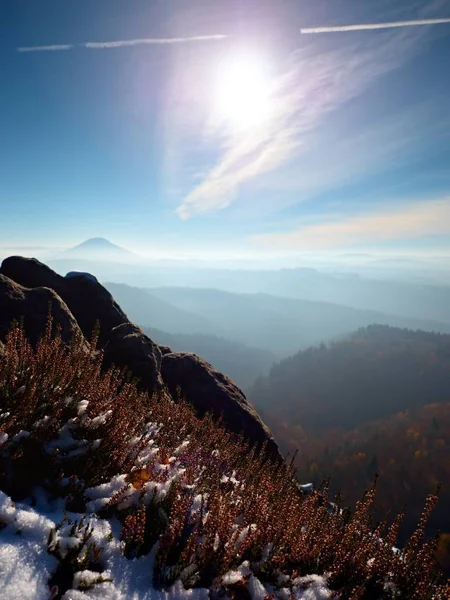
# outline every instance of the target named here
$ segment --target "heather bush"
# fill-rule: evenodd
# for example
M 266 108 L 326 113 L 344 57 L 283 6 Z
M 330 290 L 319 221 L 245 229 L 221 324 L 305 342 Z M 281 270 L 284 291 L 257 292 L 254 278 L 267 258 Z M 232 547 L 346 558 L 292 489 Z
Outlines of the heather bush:
M 83 517 L 78 521 L 73 521 L 67 516 L 51 530 L 47 542 L 48 552 L 59 559 L 59 564 L 58 568 L 49 581 L 52 599 L 57 600 L 63 596 L 65 592 L 72 587 L 77 573 L 89 573 L 89 578 L 82 579 L 80 576 L 76 585 L 77 589 L 86 590 L 94 586 L 111 580 L 102 575 L 102 566 L 100 560 L 103 549 L 92 540 L 93 526 Z
M 119 369 L 102 369 L 102 353 L 96 350 L 95 335 L 89 347 L 83 339 L 75 339 L 68 348 L 57 333 L 53 338 L 51 320 L 36 349 L 29 344 L 20 325 L 13 324 L 0 357 L 0 488 L 14 500 L 32 499 L 42 489 L 49 498 L 62 498 L 68 511 L 96 513 L 98 519 L 115 517 L 121 522 L 122 553 L 129 559 L 155 552 L 154 585 L 164 589 L 180 578 L 185 587 L 209 587 L 213 598 L 238 593 L 224 576 L 240 569 L 244 581 L 254 575 L 273 587 L 273 594 L 285 598 L 286 591 L 303 584 L 304 576 L 324 575 L 330 587 L 343 598 L 376 598 L 448 599 L 450 588 L 436 570 L 434 558 L 436 540 L 425 540 L 424 527 L 437 501 L 437 494 L 429 495 L 417 530 L 401 551 L 395 549 L 402 513 L 389 522 L 373 523 L 371 514 L 376 492 L 376 481 L 351 511 L 342 508 L 338 499 L 329 499 L 328 483 L 305 494 L 298 486 L 292 464 L 275 464 L 227 431 L 208 414 L 200 420 L 182 399 L 173 399 L 165 392 L 151 397 L 140 391 Z M 63 557 L 56 530 L 48 543 L 49 552 L 59 556 L 61 566 L 54 577 L 63 579 L 62 589 L 69 589 L 78 570 L 94 571 L 100 560 L 102 549 L 91 545 L 89 523 L 81 519 L 69 521 L 59 526 L 81 541 Z M 101 583 L 101 572 L 97 581 L 93 578 L 86 585 Z

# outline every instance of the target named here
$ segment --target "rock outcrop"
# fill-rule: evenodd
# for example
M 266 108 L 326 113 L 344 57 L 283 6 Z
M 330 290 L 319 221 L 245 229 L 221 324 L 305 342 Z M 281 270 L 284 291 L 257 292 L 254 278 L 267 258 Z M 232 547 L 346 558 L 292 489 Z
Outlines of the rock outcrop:
M 13 320 L 23 320 L 25 331 L 32 344 L 36 344 L 45 331 L 49 309 L 54 321 L 54 325 L 58 324 L 61 328 L 61 334 L 64 341 L 68 342 L 76 335 L 82 336 L 81 330 L 68 307 L 52 289 L 41 287 L 27 289 L 0 273 L 0 340 L 4 340 Z
M 18 257 L 11 257 L 3 261 L 0 270 L 0 340 L 4 338 L 12 320 L 24 317 L 26 332 L 34 344 L 45 329 L 49 306 L 55 322 L 61 325 L 63 339 L 69 341 L 75 334 L 90 338 L 96 324 L 100 324 L 99 346 L 104 350 L 105 366 L 113 364 L 119 367 L 127 367 L 138 380 L 138 386 L 151 394 L 166 389 L 176 400 L 178 392 L 192 405 L 200 416 L 208 412 L 222 418 L 225 426 L 234 433 L 242 434 L 247 441 L 260 447 L 265 443 L 268 454 L 273 458 L 280 459 L 278 448 L 270 432 L 240 390 L 232 381 L 196 355 L 185 353 L 173 353 L 169 347 L 157 345 L 136 326 L 132 324 L 108 291 L 91 274 L 72 272 L 63 278 L 38 260 Z
M 161 353 L 158 346 L 139 329 L 136 325 L 129 323 L 125 323 L 112 329 L 104 351 L 104 358 L 106 366 L 113 365 L 129 368 L 133 375 L 139 379 L 138 386 L 150 392 L 161 390 L 164 386 L 161 374 Z
M 114 300 L 110 293 L 92 276 L 87 277 L 84 273 L 71 273 L 69 278 L 61 277 L 51 269 L 37 260 L 18 257 L 11 257 L 4 260 L 0 268 L 0 273 L 21 285 L 28 288 L 46 287 L 51 289 L 67 304 L 86 338 L 90 338 L 97 322 L 101 322 L 100 337 L 99 342 L 102 347 L 108 339 L 110 331 L 115 327 L 129 321 L 125 314 Z
M 169 354 L 173 352 L 171 348 L 165 345 L 160 345 L 159 343 L 158 347 L 160 351 L 163 356 L 167 354 Z
M 172 396 L 176 397 L 178 388 L 183 398 L 193 405 L 199 417 L 209 412 L 218 417 L 222 417 L 224 425 L 231 431 L 238 434 L 243 433 L 245 438 L 256 443 L 260 447 L 265 441 L 270 456 L 279 456 L 276 443 L 271 433 L 261 420 L 242 392 L 228 377 L 217 371 L 208 363 L 196 355 L 188 353 L 171 353 L 163 355 L 161 365 L 162 377 Z

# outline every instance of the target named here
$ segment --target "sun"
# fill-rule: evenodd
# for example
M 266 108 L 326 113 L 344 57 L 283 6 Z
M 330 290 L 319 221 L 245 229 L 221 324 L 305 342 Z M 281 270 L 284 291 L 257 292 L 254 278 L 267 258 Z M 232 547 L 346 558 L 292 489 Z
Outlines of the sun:
M 218 66 L 215 91 L 215 106 L 219 119 L 226 121 L 233 128 L 245 129 L 263 125 L 270 111 L 270 80 L 262 58 L 251 55 L 231 57 Z

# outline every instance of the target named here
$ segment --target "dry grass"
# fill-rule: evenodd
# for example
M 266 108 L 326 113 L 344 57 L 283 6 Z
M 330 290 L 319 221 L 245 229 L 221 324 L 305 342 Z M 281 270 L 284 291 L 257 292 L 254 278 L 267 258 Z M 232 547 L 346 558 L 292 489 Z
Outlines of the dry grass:
M 351 513 L 329 503 L 327 486 L 306 495 L 299 491 L 291 464 L 273 465 L 207 416 L 200 421 L 185 402 L 174 403 L 165 393 L 151 399 L 116 369 L 102 370 L 102 354 L 96 351 L 95 337 L 88 351 L 83 340 L 75 340 L 68 349 L 57 334 L 53 338 L 51 321 L 36 350 L 28 343 L 20 326 L 12 326 L 0 358 L 0 433 L 9 437 L 0 448 L 0 488 L 16 500 L 31 495 L 35 485 L 43 486 L 51 495 L 65 497 L 67 509 L 83 513 L 87 499 L 85 489 L 106 482 L 118 474 L 127 474 L 125 486 L 113 496 L 101 515 L 115 514 L 122 522 L 125 554 L 129 557 L 148 553 L 157 541 L 155 584 L 163 588 L 179 577 L 186 586 L 207 586 L 219 591 L 223 574 L 248 560 L 255 575 L 276 587 L 289 587 L 298 575 L 326 574 L 330 588 L 350 599 L 375 597 L 442 600 L 450 597 L 449 583 L 440 582 L 434 559 L 436 540 L 424 540 L 424 527 L 437 500 L 436 493 L 427 499 L 420 524 L 401 552 L 393 552 L 402 518 L 399 514 L 391 524 L 372 522 L 371 513 L 376 491 L 376 480 Z M 164 486 L 174 464 L 181 475 L 171 481 L 167 494 L 144 499 L 148 483 Z M 70 423 L 81 452 L 55 444 Z M 136 468 L 136 459 L 152 438 L 155 451 L 145 464 Z M 120 507 L 125 496 L 138 490 L 138 502 L 126 508 Z M 91 421 L 100 415 L 104 417 L 94 429 Z M 150 422 L 156 425 L 150 434 L 144 427 Z M 281 585 L 280 574 L 288 577 Z

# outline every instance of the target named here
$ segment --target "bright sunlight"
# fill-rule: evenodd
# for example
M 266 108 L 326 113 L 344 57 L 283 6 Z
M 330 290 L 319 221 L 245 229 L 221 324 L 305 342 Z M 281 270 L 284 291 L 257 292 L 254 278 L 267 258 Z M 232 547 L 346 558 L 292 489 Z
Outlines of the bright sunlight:
M 216 108 L 219 118 L 227 122 L 232 127 L 240 129 L 259 126 L 263 124 L 268 115 L 270 107 L 270 81 L 262 59 L 255 56 L 249 55 L 247 56 L 236 56 L 220 65 L 217 71 L 216 91 Z

